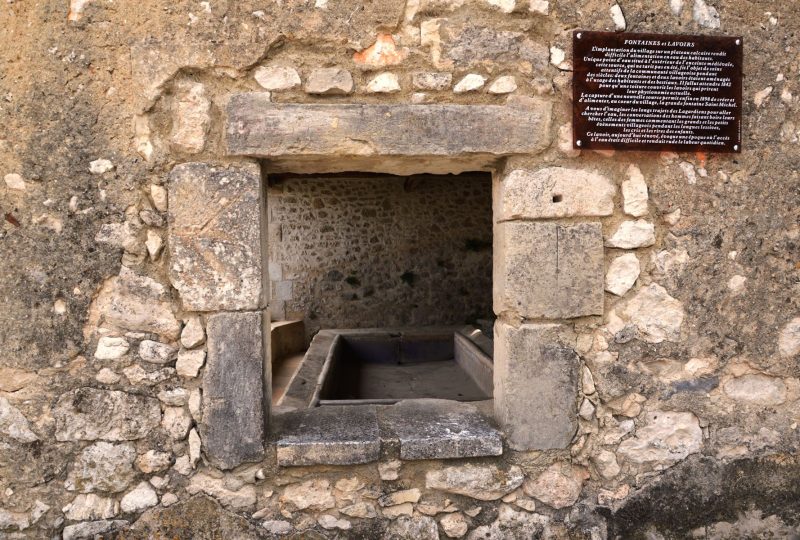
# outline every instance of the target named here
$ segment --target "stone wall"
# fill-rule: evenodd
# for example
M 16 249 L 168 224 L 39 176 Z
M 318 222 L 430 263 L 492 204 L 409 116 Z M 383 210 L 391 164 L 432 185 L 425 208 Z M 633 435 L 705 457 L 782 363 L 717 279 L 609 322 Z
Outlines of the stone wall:
M 269 266 L 272 291 L 270 306 L 273 320 L 303 318 L 310 334 L 321 328 L 343 328 L 460 325 L 482 318 L 491 318 L 491 246 L 492 242 L 491 183 L 489 175 L 360 178 L 307 178 L 281 180 L 267 191 L 269 229 Z
M 798 62 L 800 7 L 792 2 L 721 0 L 472 0 L 216 2 L 50 0 L 6 3 L 0 13 L 0 257 L 0 535 L 10 538 L 165 537 L 470 538 L 790 537 L 798 534 L 800 415 L 800 264 Z M 493 309 L 497 315 L 494 418 L 504 427 L 503 456 L 446 460 L 400 460 L 395 448 L 383 448 L 376 463 L 279 467 L 267 398 L 270 385 L 264 327 L 271 308 L 262 164 L 267 173 L 359 170 L 399 174 L 493 171 Z M 575 29 L 742 35 L 745 49 L 743 153 L 734 155 L 578 151 L 571 146 L 570 32 Z

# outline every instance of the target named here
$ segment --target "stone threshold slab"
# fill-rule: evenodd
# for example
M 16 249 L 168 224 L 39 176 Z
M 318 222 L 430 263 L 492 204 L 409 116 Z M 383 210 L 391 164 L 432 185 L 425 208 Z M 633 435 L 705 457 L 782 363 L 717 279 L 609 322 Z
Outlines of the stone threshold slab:
M 382 447 L 399 446 L 401 460 L 414 460 L 466 458 L 502 455 L 503 448 L 501 435 L 487 415 L 483 414 L 475 404 L 435 399 L 411 399 L 389 406 L 364 405 L 326 406 L 279 414 L 273 416 L 278 466 L 334 465 L 350 465 L 378 461 Z

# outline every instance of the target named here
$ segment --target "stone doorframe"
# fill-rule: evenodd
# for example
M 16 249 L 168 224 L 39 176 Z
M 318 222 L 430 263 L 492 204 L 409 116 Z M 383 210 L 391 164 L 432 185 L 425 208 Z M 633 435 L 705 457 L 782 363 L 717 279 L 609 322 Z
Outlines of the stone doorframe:
M 542 167 L 537 157 L 551 144 L 551 104 L 539 99 L 517 98 L 504 105 L 275 104 L 262 92 L 232 95 L 227 104 L 224 134 L 229 164 L 186 163 L 174 167 L 170 184 L 170 277 L 187 310 L 207 312 L 209 343 L 204 388 L 204 446 L 214 464 L 226 469 L 262 456 L 270 417 L 269 332 L 265 194 L 262 172 L 328 173 L 348 171 L 381 172 L 399 175 L 491 171 L 493 175 L 493 306 L 496 316 L 494 362 L 494 411 L 511 447 L 518 450 L 566 448 L 576 432 L 580 362 L 570 319 L 603 314 L 604 255 L 601 223 L 585 219 L 612 214 L 615 188 L 606 178 L 575 177 L 568 169 Z M 201 207 L 222 209 L 209 216 Z

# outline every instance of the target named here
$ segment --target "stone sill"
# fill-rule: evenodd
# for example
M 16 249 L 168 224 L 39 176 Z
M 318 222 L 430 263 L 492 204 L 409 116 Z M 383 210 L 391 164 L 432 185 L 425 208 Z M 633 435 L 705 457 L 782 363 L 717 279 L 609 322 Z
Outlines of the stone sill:
M 495 427 L 488 412 L 492 409 L 492 400 L 472 403 L 435 399 L 409 399 L 390 405 L 348 405 L 318 407 L 273 415 L 273 436 L 277 449 L 277 458 L 279 466 L 346 465 L 361 464 L 376 461 L 384 454 L 398 453 L 401 460 L 451 459 L 502 455 L 503 447 L 501 434 Z

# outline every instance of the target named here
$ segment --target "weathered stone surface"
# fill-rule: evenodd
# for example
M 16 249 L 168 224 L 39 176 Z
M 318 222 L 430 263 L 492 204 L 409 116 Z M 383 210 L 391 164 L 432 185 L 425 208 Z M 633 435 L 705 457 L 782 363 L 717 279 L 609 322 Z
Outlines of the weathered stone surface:
M 527 318 L 570 318 L 591 315 L 603 314 L 604 266 L 604 256 L 600 223 L 585 223 L 573 225 L 562 225 L 554 223 L 520 222 L 505 222 L 495 225 L 494 256 L 494 310 L 497 315 L 508 312 Z
M 15 392 L 35 382 L 38 378 L 37 373 L 15 368 L 0 367 L 0 391 L 5 392 Z
M 520 450 L 563 448 L 569 444 L 577 428 L 577 400 L 580 359 L 573 349 L 574 339 L 560 325 L 540 325 L 528 324 L 515 328 L 497 320 L 495 327 L 494 378 L 494 402 L 495 416 L 503 427 L 509 444 L 512 448 Z
M 517 89 L 517 85 L 515 77 L 510 75 L 498 77 L 490 86 L 487 91 L 491 94 L 499 95 L 512 93 Z
M 731 378 L 724 382 L 722 386 L 724 391 L 727 396 L 735 400 L 750 404 L 766 406 L 771 405 L 778 405 L 786 401 L 787 393 L 787 389 L 785 384 L 781 379 L 762 374 L 746 374 L 738 377 Z
M 483 525 L 476 528 L 468 534 L 467 540 L 527 540 L 544 537 L 550 520 L 547 516 L 518 511 L 507 505 L 501 505 L 497 519 L 489 525 Z
M 95 351 L 94 358 L 101 360 L 109 360 L 118 359 L 127 354 L 130 347 L 129 341 L 122 337 L 118 337 L 104 336 L 99 339 L 97 347 Z
M 339 68 L 320 68 L 312 71 L 308 76 L 304 89 L 306 93 L 313 94 L 344 95 L 352 93 L 354 86 L 352 76 L 349 71 Z
M 625 213 L 635 217 L 641 217 L 647 214 L 648 210 L 648 188 L 640 169 L 635 165 L 630 165 L 628 169 L 628 178 L 622 183 L 623 205 Z
M 453 88 L 453 93 L 458 94 L 476 91 L 484 86 L 486 79 L 484 76 L 475 73 L 471 73 L 464 76 Z
M 636 221 L 623 221 L 610 238 L 606 239 L 605 246 L 626 249 L 632 249 L 651 246 L 655 243 L 654 224 L 641 219 Z
M 461 538 L 466 534 L 469 528 L 469 522 L 463 514 L 456 512 L 445 516 L 440 520 L 440 524 L 444 533 L 451 538 Z
M 564 508 L 573 505 L 580 495 L 585 472 L 570 465 L 555 463 L 534 479 L 530 478 L 525 481 L 523 488 L 525 494 L 538 500 L 556 509 Z
M 602 450 L 597 455 L 592 458 L 592 462 L 597 470 L 604 479 L 612 479 L 620 473 L 620 468 L 615 455 L 613 452 L 606 450 Z
M 94 538 L 98 535 L 104 535 L 123 528 L 130 524 L 124 520 L 100 520 L 80 523 L 66 526 L 63 531 L 62 536 L 63 540 L 83 540 L 89 538 Z
M 263 364 L 266 357 L 264 349 L 262 313 L 221 313 L 207 317 L 207 338 L 208 358 L 203 383 L 203 421 L 201 425 L 201 433 L 207 456 L 211 462 L 223 469 L 232 468 L 244 462 L 261 460 L 264 454 L 265 413 L 268 409 L 269 397 L 264 395 L 263 376 Z
M 440 91 L 449 89 L 452 82 L 452 74 L 447 72 L 415 72 L 412 77 L 412 83 L 414 87 L 419 90 L 427 90 Z
M 278 436 L 277 445 L 277 457 L 279 466 L 313 465 L 318 464 L 343 465 L 363 463 L 377 460 L 380 452 L 380 439 L 375 406 L 324 406 L 274 416 L 275 432 Z
M 368 68 L 379 68 L 402 63 L 409 54 L 408 48 L 402 47 L 397 47 L 391 34 L 385 33 L 379 33 L 376 39 L 375 43 L 364 49 L 353 54 L 353 61 L 358 65 Z
M 173 127 L 170 139 L 171 146 L 175 150 L 192 154 L 200 152 L 205 148 L 206 137 L 210 124 L 210 118 L 209 114 L 211 103 L 206 94 L 204 85 L 198 82 L 184 81 L 177 84 L 175 101 L 173 105 Z
M 469 403 L 432 399 L 405 400 L 383 410 L 381 414 L 381 422 L 383 427 L 400 441 L 400 457 L 405 460 L 459 458 L 502 455 L 502 440 L 500 434 L 486 417 L 481 414 L 475 406 Z
M 397 75 L 393 73 L 380 73 L 369 80 L 367 84 L 366 91 L 369 93 L 393 93 L 401 90 L 399 80 Z
M 549 57 L 547 46 L 529 37 L 527 33 L 502 30 L 478 24 L 473 24 L 460 28 L 455 28 L 446 32 L 453 36 L 448 42 L 444 54 L 458 66 L 491 65 L 504 64 L 521 70 L 527 74 L 534 70 L 540 71 L 546 68 Z
M 335 507 L 335 501 L 328 480 L 310 480 L 305 482 L 288 485 L 279 499 L 282 507 L 291 512 L 295 511 L 308 509 L 316 511 L 321 511 Z
M 252 484 L 240 485 L 232 485 L 228 483 L 224 477 L 218 478 L 204 471 L 195 473 L 192 477 L 189 484 L 185 489 L 191 494 L 204 493 L 213 497 L 219 501 L 222 505 L 228 508 L 239 511 L 252 509 L 257 500 L 256 488 Z
M 273 91 L 290 89 L 300 85 L 301 81 L 300 76 L 294 68 L 285 66 L 265 66 L 257 68 L 253 76 L 260 86 L 267 90 Z
M 161 425 L 164 430 L 172 439 L 181 440 L 186 437 L 191 426 L 192 420 L 188 411 L 182 407 L 165 407 L 162 418 Z
M 140 359 L 148 363 L 163 364 L 168 363 L 174 359 L 177 349 L 171 345 L 150 340 L 143 340 L 139 346 L 138 352 Z
M 170 281 L 179 292 L 185 309 L 195 311 L 236 310 L 255 309 L 263 306 L 262 287 L 262 260 L 260 227 L 261 213 L 260 171 L 256 165 L 213 166 L 205 163 L 186 163 L 175 166 L 170 175 L 169 194 L 170 201 L 168 217 L 169 221 Z
M 458 494 L 485 501 L 497 500 L 511 492 L 523 484 L 524 476 L 522 470 L 516 466 L 512 466 L 507 469 L 502 469 L 494 465 L 479 465 L 468 464 L 459 466 L 447 467 L 440 469 L 431 470 L 426 473 L 426 488 Z
M 206 357 L 206 351 L 198 349 L 199 350 L 187 350 L 183 349 L 178 354 L 175 368 L 177 374 L 183 377 L 190 378 L 197 377 L 199 371 L 204 365 Z
M 627 253 L 614 259 L 609 265 L 605 281 L 605 290 L 622 297 L 634 285 L 640 274 L 640 264 L 637 256 L 633 253 Z
M 690 454 L 699 452 L 702 444 L 702 432 L 697 417 L 689 412 L 659 411 L 652 411 L 646 414 L 646 425 L 637 429 L 635 436 L 624 441 L 619 445 L 617 453 L 621 455 L 627 460 L 640 464 L 650 464 L 657 467 L 665 467 L 685 458 Z
M 78 521 L 99 520 L 112 518 L 118 514 L 119 508 L 115 500 L 112 498 L 101 497 L 94 494 L 79 494 L 73 501 L 63 508 L 66 519 Z
M 407 540 L 411 539 L 420 540 L 439 540 L 439 536 L 437 524 L 433 518 L 425 516 L 413 517 L 400 517 L 389 524 L 381 540 Z
M 154 506 L 158 503 L 158 496 L 148 482 L 144 481 L 138 484 L 136 488 L 127 493 L 120 501 L 120 507 L 123 512 L 129 513 L 140 512 L 145 509 Z
M 781 356 L 790 358 L 800 354 L 800 317 L 796 317 L 784 326 L 779 336 L 778 347 Z
M 584 170 L 561 167 L 547 167 L 536 171 L 517 169 L 510 171 L 499 184 L 499 215 L 496 220 L 553 218 L 583 216 L 607 216 L 613 213 L 616 186 L 606 177 L 598 173 Z
M 162 471 L 168 468 L 172 463 L 172 454 L 168 452 L 162 452 L 154 450 L 149 450 L 137 458 L 135 462 L 138 469 L 146 474 L 149 474 Z
M 226 510 L 212 499 L 204 495 L 197 495 L 185 501 L 182 501 L 167 508 L 154 508 L 145 512 L 122 537 L 126 540 L 147 540 L 155 538 L 185 539 L 217 539 L 228 538 L 232 540 L 254 540 L 263 538 L 263 533 L 244 518 Z
M 231 97 L 227 110 L 226 139 L 229 154 L 268 157 L 276 170 L 281 168 L 280 157 L 291 159 L 294 168 L 300 158 L 308 160 L 359 158 L 379 156 L 383 159 L 398 157 L 477 157 L 470 154 L 494 156 L 519 153 L 538 153 L 549 144 L 550 105 L 541 100 L 531 100 L 517 106 L 413 105 L 382 105 L 360 104 L 323 105 L 311 104 L 273 104 L 256 94 L 238 94 Z
M 183 347 L 190 349 L 201 345 L 205 340 L 205 334 L 202 323 L 199 317 L 195 315 L 190 317 L 186 323 L 182 331 L 180 340 Z
M 400 490 L 386 494 L 378 499 L 379 504 L 384 507 L 389 506 L 393 506 L 406 503 L 415 503 L 419 501 L 421 494 L 420 490 L 416 488 Z
M 133 464 L 136 454 L 135 447 L 131 443 L 119 444 L 113 444 L 106 442 L 97 442 L 83 449 L 73 463 L 66 481 L 64 485 L 67 490 L 88 493 L 97 491 L 114 493 L 122 491 L 130 484 L 135 475 Z
M 657 284 L 653 283 L 638 290 L 635 296 L 628 301 L 626 305 L 622 307 L 619 314 L 625 322 L 629 322 L 635 326 L 641 339 L 649 343 L 660 343 L 664 341 L 678 341 L 680 337 L 680 332 L 684 317 L 684 311 L 682 303 L 668 294 L 666 289 Z
M 56 424 L 55 438 L 60 441 L 95 440 L 122 441 L 139 439 L 147 435 L 161 421 L 161 410 L 157 399 L 127 393 L 119 391 L 102 390 L 85 387 L 68 392 L 60 397 L 53 411 Z
M 0 397 L 0 434 L 11 438 L 21 443 L 30 443 L 39 439 L 37 435 L 32 431 L 29 423 L 25 416 L 4 397 Z
M 121 330 L 149 332 L 163 336 L 171 340 L 176 339 L 180 332 L 180 323 L 173 314 L 168 292 L 166 287 L 149 277 L 138 275 L 126 267 L 122 267 L 119 276 L 106 281 L 97 296 L 90 309 L 90 321 L 97 326 L 101 325 Z

